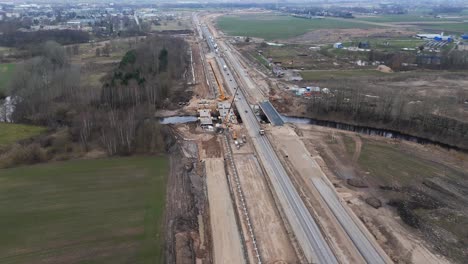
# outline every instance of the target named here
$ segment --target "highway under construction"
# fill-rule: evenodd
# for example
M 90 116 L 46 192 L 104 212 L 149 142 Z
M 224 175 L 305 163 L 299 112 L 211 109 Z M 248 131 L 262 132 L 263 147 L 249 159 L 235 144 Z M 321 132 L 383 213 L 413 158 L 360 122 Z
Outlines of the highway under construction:
M 223 39 L 211 23 L 211 14 L 193 14 L 193 22 L 198 33 L 199 41 L 207 44 L 206 56 L 209 60 L 209 70 L 213 75 L 218 101 L 228 101 L 228 92 L 242 123 L 235 127 L 224 121 L 225 145 L 233 144 L 240 130 L 245 132 L 250 143 L 250 150 L 253 154 L 252 158 L 257 162 L 268 187 L 262 191 L 271 192 L 272 202 L 278 222 L 281 222 L 289 240 L 277 243 L 289 243 L 300 263 L 391 263 L 390 259 L 367 230 L 336 193 L 333 186 L 317 164 L 302 157 L 306 152 L 298 153 L 297 160 L 292 162 L 292 168 L 309 175 L 309 183 L 316 191 L 314 199 L 322 206 L 325 213 L 331 220 L 332 224 L 321 223 L 321 219 L 317 219 L 317 211 L 311 208 L 291 178 L 291 169 L 285 167 L 283 158 L 279 158 L 278 154 L 287 150 L 275 142 L 276 128 L 281 129 L 284 123 L 280 116 L 261 91 L 256 91 L 255 81 L 251 79 L 248 66 L 230 44 Z M 228 154 L 237 187 L 230 186 L 238 189 L 232 197 L 241 210 L 237 220 L 238 230 L 241 236 L 246 261 L 250 260 L 258 263 L 273 261 L 266 252 L 264 244 L 270 244 L 272 248 L 276 242 L 267 238 L 259 225 L 262 223 L 255 218 L 258 214 L 252 204 L 256 202 L 244 194 L 247 186 L 243 185 L 240 175 L 243 164 L 234 154 Z M 256 113 L 255 104 L 263 111 L 273 126 L 263 124 Z M 297 148 L 303 147 L 293 136 L 291 144 L 297 144 Z M 333 228 L 334 237 L 327 233 L 328 228 Z M 305 167 L 301 165 L 303 161 L 311 163 Z

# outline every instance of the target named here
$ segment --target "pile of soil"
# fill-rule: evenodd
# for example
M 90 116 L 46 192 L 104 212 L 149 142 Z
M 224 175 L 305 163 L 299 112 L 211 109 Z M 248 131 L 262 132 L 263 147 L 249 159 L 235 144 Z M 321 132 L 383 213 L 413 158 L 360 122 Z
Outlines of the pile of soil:
M 375 69 L 378 71 L 385 73 L 391 73 L 394 71 L 389 67 L 384 65 L 380 65 Z

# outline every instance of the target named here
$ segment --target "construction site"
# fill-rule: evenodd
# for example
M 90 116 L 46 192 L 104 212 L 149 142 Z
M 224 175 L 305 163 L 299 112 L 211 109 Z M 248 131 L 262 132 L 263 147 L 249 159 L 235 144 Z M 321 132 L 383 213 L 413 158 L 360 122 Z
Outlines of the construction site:
M 334 0 L 302 3 L 286 1 L 268 2 L 197 1 L 109 3 L 0 3 L 0 94 L 0 226 L 4 232 L 0 241 L 0 263 L 105 263 L 248 264 L 423 264 L 468 263 L 468 84 L 468 1 L 453 1 L 453 8 L 426 1 L 386 4 Z
M 181 224 L 169 231 L 167 253 L 175 263 L 230 263 L 450 263 L 445 254 L 439 254 L 420 231 L 408 230 L 391 205 L 395 197 L 370 189 L 368 185 L 385 186 L 377 180 L 369 180 L 370 174 L 360 162 L 369 143 L 381 141 L 377 138 L 329 128 L 287 122 L 277 111 L 298 106 L 292 105 L 281 106 L 275 100 L 280 96 L 271 94 L 271 87 L 278 87 L 279 83 L 253 67 L 231 44 L 220 36 L 212 21 L 220 14 L 194 13 L 192 18 L 195 34 L 189 40 L 192 57 L 192 81 L 193 97 L 182 111 L 166 113 L 159 116 L 196 115 L 196 122 L 175 122 L 169 125 L 175 134 L 171 163 L 171 178 L 178 179 L 168 185 L 169 196 L 168 211 L 175 207 L 166 221 L 181 220 Z M 454 153 L 448 153 L 447 166 L 467 168 L 457 162 Z M 183 197 L 191 209 L 179 206 Z M 406 149 L 410 143 L 392 142 Z M 444 150 L 436 149 L 437 154 L 444 155 Z M 454 251 L 447 254 L 461 254 Z M 390 140 L 382 138 L 382 143 Z

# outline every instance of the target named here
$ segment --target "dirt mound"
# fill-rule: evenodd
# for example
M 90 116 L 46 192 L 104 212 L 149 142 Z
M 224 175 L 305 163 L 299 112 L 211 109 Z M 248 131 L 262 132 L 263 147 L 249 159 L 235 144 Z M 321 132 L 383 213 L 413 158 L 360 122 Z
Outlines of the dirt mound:
M 393 73 L 393 70 L 389 67 L 384 65 L 380 65 L 375 69 L 378 71 L 385 73 Z
M 352 179 L 347 179 L 347 183 L 351 186 L 359 188 L 367 188 L 368 186 L 363 180 L 354 178 L 350 178 Z
M 370 197 L 365 199 L 366 203 L 373 207 L 377 209 L 381 207 L 382 205 L 382 201 L 381 203 L 380 199 L 374 197 Z

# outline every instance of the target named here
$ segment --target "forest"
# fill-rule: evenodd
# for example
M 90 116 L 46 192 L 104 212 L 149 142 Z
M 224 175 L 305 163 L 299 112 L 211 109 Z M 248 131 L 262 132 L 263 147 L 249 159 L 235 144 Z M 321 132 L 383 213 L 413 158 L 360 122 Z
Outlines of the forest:
M 79 64 L 73 64 L 65 47 L 55 42 L 46 42 L 36 51 L 35 55 L 17 67 L 10 85 L 8 93 L 13 99 L 15 109 L 11 120 L 16 123 L 45 126 L 50 130 L 49 135 L 31 142 L 25 142 L 20 146 L 13 146 L 10 150 L 5 152 L 4 157 L 12 157 L 12 163 L 32 163 L 50 159 L 58 152 L 75 151 L 71 146 L 79 146 L 80 150 L 86 152 L 96 149 L 105 149 L 108 155 L 127 155 L 135 153 L 159 153 L 164 150 L 164 134 L 160 125 L 153 117 L 155 111 L 160 108 L 170 106 L 177 96 L 186 89 L 185 75 L 188 62 L 187 44 L 181 39 L 164 36 L 149 36 L 141 41 L 124 55 L 120 62 L 101 81 L 103 85 L 101 90 L 81 85 L 81 69 Z M 43 151 L 49 148 L 59 133 L 63 144 L 51 151 Z M 29 153 L 24 157 L 20 156 Z

